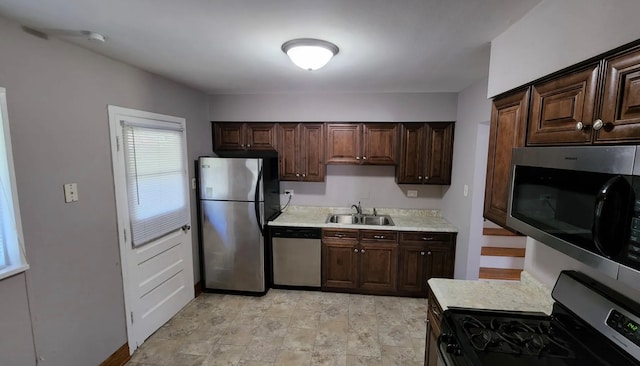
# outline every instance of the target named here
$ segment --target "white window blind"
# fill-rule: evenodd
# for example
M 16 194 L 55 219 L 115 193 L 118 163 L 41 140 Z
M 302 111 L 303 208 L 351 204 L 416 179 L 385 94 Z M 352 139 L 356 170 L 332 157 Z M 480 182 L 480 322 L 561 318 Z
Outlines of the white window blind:
M 123 130 L 125 164 L 130 222 L 133 246 L 137 247 L 176 230 L 189 222 L 189 213 L 187 209 L 186 195 L 187 169 L 185 165 L 185 148 L 183 144 L 183 130 L 181 124 L 166 122 L 139 122 L 126 120 L 122 122 Z
M 18 200 L 14 172 L 10 134 L 6 102 L 6 90 L 0 87 L 0 279 L 10 276 L 23 271 L 29 268 L 26 260 Z

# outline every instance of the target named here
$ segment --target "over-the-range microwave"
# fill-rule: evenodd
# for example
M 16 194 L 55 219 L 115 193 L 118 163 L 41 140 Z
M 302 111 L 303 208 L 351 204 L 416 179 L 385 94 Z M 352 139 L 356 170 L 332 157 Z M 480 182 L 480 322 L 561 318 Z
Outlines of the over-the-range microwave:
M 621 271 L 637 277 L 640 273 L 640 146 L 590 146 L 586 147 L 526 147 L 513 149 L 507 220 L 508 226 L 560 251 L 594 267 L 613 278 L 618 278 Z

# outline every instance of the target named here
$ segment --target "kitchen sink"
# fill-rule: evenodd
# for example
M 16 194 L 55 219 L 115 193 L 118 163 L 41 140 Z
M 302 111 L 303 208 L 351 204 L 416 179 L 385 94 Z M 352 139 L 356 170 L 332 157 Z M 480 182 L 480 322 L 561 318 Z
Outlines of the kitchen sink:
M 344 214 L 329 214 L 325 223 L 355 224 L 378 226 L 394 226 L 394 223 L 389 215 L 366 215 Z

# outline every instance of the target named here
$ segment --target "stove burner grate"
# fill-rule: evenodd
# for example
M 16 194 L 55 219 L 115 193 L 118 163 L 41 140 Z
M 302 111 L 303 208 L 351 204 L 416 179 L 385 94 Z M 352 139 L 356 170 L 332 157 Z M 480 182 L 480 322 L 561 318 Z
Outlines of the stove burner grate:
M 460 321 L 471 344 L 477 351 L 486 352 L 499 352 L 518 355 L 550 356 L 554 357 L 573 358 L 573 353 L 567 343 L 553 334 L 552 329 L 548 321 L 536 321 L 529 324 L 519 320 L 494 318 L 481 320 L 475 317 L 467 315 Z

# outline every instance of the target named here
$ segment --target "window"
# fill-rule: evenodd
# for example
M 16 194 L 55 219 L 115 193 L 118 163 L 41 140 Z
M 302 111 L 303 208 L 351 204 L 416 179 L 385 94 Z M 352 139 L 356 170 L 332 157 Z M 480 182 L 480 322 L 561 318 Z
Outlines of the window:
M 185 148 L 183 144 L 183 126 L 178 123 L 164 122 L 129 117 L 122 121 L 127 191 L 133 247 L 142 245 L 177 229 L 189 222 L 189 215 L 186 196 L 179 193 L 189 191 L 185 185 L 187 181 L 187 169 L 184 165 L 185 157 Z
M 0 132 L 0 279 L 5 278 L 20 272 L 24 271 L 29 268 L 26 260 L 17 193 L 14 172 L 6 98 L 6 90 L 0 87 Z

